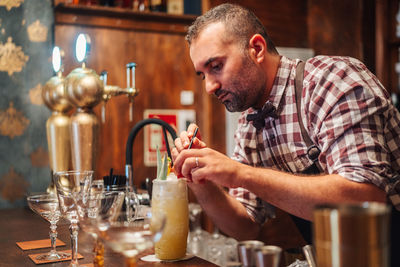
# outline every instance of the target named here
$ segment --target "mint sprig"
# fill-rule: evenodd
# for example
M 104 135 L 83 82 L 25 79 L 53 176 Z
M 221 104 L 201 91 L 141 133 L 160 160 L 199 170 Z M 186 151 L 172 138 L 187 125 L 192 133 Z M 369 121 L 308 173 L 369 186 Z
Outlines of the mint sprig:
M 163 158 L 161 158 L 161 153 L 158 147 L 157 148 L 157 179 L 164 180 L 166 180 L 168 171 L 168 158 L 167 154 L 164 154 Z

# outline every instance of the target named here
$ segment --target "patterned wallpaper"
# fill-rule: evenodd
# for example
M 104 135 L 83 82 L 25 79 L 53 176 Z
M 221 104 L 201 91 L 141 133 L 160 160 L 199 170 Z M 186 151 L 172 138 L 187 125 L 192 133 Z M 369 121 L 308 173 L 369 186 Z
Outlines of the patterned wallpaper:
M 51 113 L 43 103 L 41 96 L 41 88 L 53 74 L 51 63 L 51 56 L 53 37 L 52 27 L 54 20 L 51 0 L 0 0 L 0 208 L 10 208 L 25 205 L 25 196 L 31 192 L 40 192 L 45 191 L 50 181 L 50 172 L 49 168 L 45 124 Z

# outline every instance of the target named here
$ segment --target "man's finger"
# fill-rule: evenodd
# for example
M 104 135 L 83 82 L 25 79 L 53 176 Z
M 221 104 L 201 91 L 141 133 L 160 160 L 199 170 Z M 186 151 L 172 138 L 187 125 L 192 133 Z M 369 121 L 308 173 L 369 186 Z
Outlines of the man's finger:
M 183 130 L 180 134 L 180 137 L 183 149 L 187 148 L 190 142 L 188 134 L 188 132 L 184 131 Z
M 181 138 L 176 138 L 174 141 L 175 147 L 179 153 L 181 151 L 184 149 L 181 139 Z

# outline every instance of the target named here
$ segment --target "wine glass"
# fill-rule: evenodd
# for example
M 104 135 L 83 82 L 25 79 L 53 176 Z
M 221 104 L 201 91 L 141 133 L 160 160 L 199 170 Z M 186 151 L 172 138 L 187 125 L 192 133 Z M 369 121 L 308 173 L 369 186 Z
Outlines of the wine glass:
M 139 205 L 139 201 L 135 193 L 124 190 L 118 191 L 97 191 L 92 189 L 90 192 L 89 198 L 80 208 L 78 213 L 79 219 L 79 226 L 86 232 L 92 235 L 96 242 L 95 249 L 95 254 L 93 262 L 96 266 L 103 266 L 104 260 L 104 249 L 102 240 L 98 238 L 99 232 L 104 230 L 108 226 L 110 222 L 114 222 L 122 218 L 126 218 L 127 223 L 133 221 L 138 215 Z
M 70 221 L 70 227 L 69 227 L 71 238 L 71 245 L 72 255 L 71 262 L 69 266 L 74 267 L 79 266 L 78 259 L 78 220 L 79 222 L 78 213 L 80 208 L 88 199 L 93 175 L 93 171 L 61 171 L 55 173 L 54 178 L 61 214 Z
M 99 237 L 102 239 L 106 246 L 110 248 L 114 251 L 121 254 L 125 257 L 126 265 L 128 267 L 132 267 L 136 266 L 136 258 L 138 254 L 153 247 L 155 242 L 158 242 L 161 238 L 166 222 L 166 216 L 163 214 L 159 214 L 152 216 L 151 212 L 146 213 L 146 215 L 136 219 L 128 218 L 126 212 L 122 212 L 117 216 L 117 220 L 112 220 L 102 219 L 98 220 Z
M 120 210 L 122 205 L 124 204 L 125 196 L 124 192 L 115 192 L 99 191 L 91 190 L 88 201 L 85 202 L 80 208 L 78 213 L 79 221 L 79 225 L 82 230 L 89 234 L 93 237 L 95 241 L 93 265 L 98 266 L 104 266 L 104 246 L 102 242 L 98 237 L 98 232 L 97 227 L 101 227 L 97 220 L 108 217 L 109 220 L 116 220 L 116 215 Z
M 35 212 L 45 219 L 50 222 L 50 230 L 51 250 L 47 253 L 39 255 L 35 258 L 38 260 L 45 261 L 61 260 L 70 257 L 70 254 L 62 252 L 57 252 L 56 249 L 57 227 L 57 223 L 61 216 L 57 196 L 53 194 L 39 194 L 37 195 L 32 195 L 27 197 L 28 206 L 29 206 L 31 210 Z

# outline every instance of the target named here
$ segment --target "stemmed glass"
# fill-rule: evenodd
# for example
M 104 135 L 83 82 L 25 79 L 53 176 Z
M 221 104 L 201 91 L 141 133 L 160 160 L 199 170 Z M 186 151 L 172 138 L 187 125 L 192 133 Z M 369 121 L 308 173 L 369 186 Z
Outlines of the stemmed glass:
M 166 222 L 166 216 L 163 214 L 159 214 L 152 216 L 151 212 L 149 212 L 139 218 L 132 220 L 132 218 L 128 218 L 127 213 L 123 211 L 117 216 L 117 220 L 110 220 L 106 217 L 101 216 L 97 222 L 100 239 L 104 242 L 106 246 L 110 248 L 114 251 L 121 254 L 125 257 L 126 265 L 128 267 L 132 267 L 136 266 L 136 258 L 138 254 L 153 247 L 155 242 L 158 242 L 161 238 Z
M 94 256 L 93 262 L 94 266 L 104 266 L 104 247 L 102 241 L 98 239 L 98 227 L 101 227 L 100 223 L 96 223 L 99 218 L 108 218 L 108 220 L 116 220 L 116 217 L 124 203 L 125 196 L 124 192 L 117 192 L 97 191 L 91 190 L 88 201 L 85 202 L 80 208 L 78 213 L 79 219 L 79 224 L 80 228 L 91 235 L 95 239 Z
M 29 206 L 31 210 L 35 212 L 45 219 L 50 222 L 50 230 L 51 250 L 47 253 L 39 255 L 35 258 L 38 260 L 45 261 L 61 260 L 70 257 L 70 254 L 62 252 L 57 252 L 56 249 L 57 227 L 57 223 L 61 216 L 57 196 L 52 194 L 39 194 L 37 195 L 32 195 L 27 197 L 28 206 Z
M 54 182 L 56 187 L 60 210 L 62 215 L 70 221 L 70 228 L 72 257 L 71 262 L 69 266 L 74 267 L 79 266 L 78 259 L 78 219 L 78 213 L 81 206 L 88 200 L 91 184 L 93 177 L 93 171 L 63 171 L 54 173 Z
M 84 231 L 89 233 L 96 239 L 96 243 L 101 243 L 102 245 L 103 239 L 100 237 L 104 236 L 104 232 L 112 225 L 118 224 L 125 222 L 128 224 L 134 222 L 137 216 L 139 202 L 135 192 L 129 192 L 124 190 L 120 191 L 102 191 L 102 192 L 91 190 L 88 201 L 85 202 L 80 208 L 78 213 L 79 219 L 79 225 Z M 102 255 L 96 253 L 94 260 L 94 266 L 103 266 L 103 262 Z

